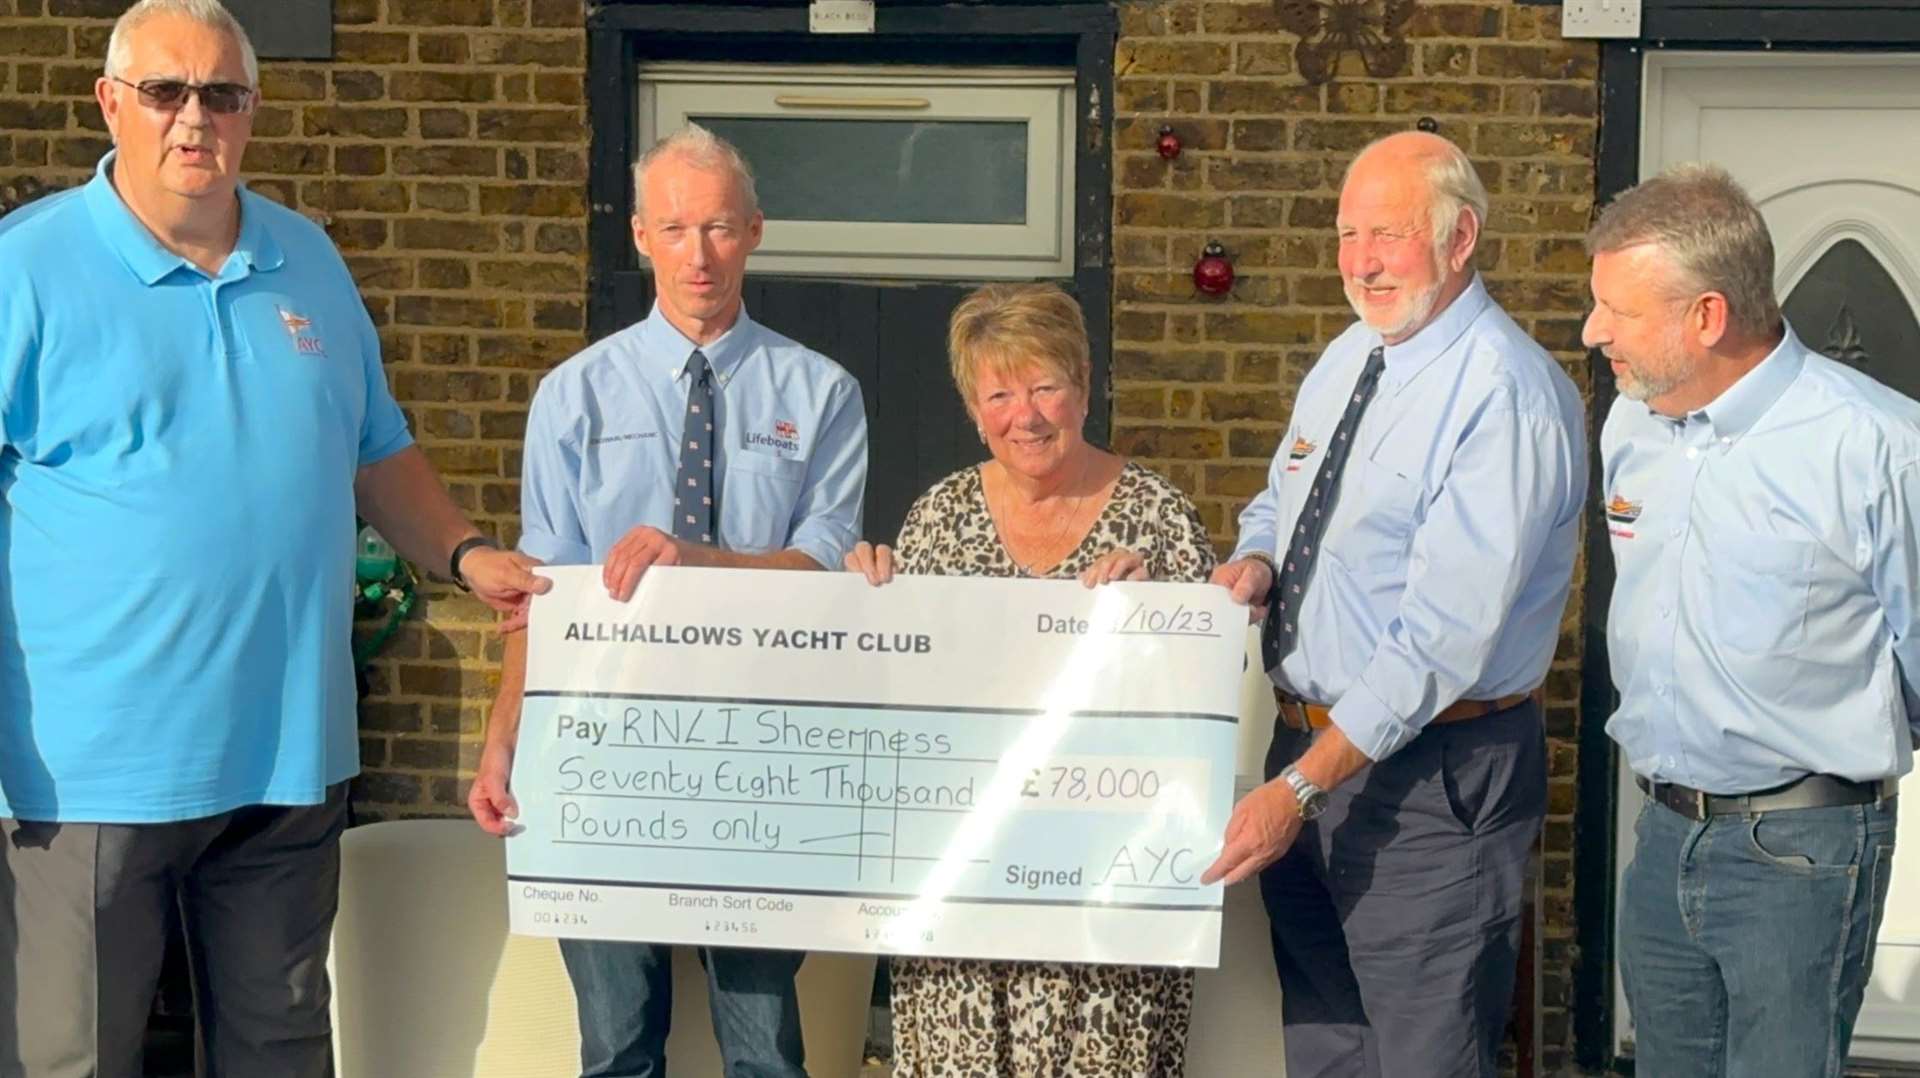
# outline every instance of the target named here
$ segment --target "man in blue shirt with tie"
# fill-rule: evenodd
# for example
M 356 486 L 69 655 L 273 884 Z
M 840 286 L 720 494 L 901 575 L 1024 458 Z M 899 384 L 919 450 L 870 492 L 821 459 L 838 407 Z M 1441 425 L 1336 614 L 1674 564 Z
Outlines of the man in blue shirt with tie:
M 635 241 L 653 268 L 658 301 L 647 319 L 601 341 L 561 365 L 542 382 L 531 408 L 523 463 L 521 551 L 550 564 L 603 564 L 605 585 L 625 602 L 650 566 L 678 565 L 807 570 L 838 566 L 858 538 L 867 460 L 865 412 L 858 383 L 834 362 L 753 322 L 740 296 L 747 257 L 759 242 L 762 226 L 750 172 L 732 145 L 692 125 L 654 145 L 636 164 Z M 665 1072 L 664 1050 L 671 1010 L 669 948 L 645 943 L 563 940 L 561 946 L 579 1003 L 584 1078 L 657 1078 Z M 727 1078 L 803 1078 L 805 1071 L 794 979 L 802 953 L 711 948 L 702 951 Z M 517 810 L 508 787 L 525 677 L 525 634 L 507 636 L 502 682 L 468 806 L 483 829 L 505 835 Z
M 1339 262 L 1348 297 L 1361 320 L 1333 341 L 1303 383 L 1266 489 L 1244 510 L 1236 553 L 1213 579 L 1264 611 L 1263 651 L 1281 703 L 1264 784 L 1234 808 L 1221 856 L 1204 877 L 1235 882 L 1260 872 L 1282 991 L 1289 1076 L 1493 1076 L 1515 976 L 1524 880 L 1545 807 L 1545 741 L 1535 696 L 1554 654 L 1579 533 L 1587 471 L 1580 397 L 1567 374 L 1494 303 L 1472 266 L 1488 198 L 1467 156 L 1437 135 L 1405 133 L 1378 141 L 1355 158 L 1343 185 L 1338 214 Z
M 1643 183 L 1612 202 L 1588 234 L 1595 305 L 1583 338 L 1609 358 L 1619 386 L 1601 438 L 1609 541 L 1617 573 L 1608 620 L 1609 658 L 1620 701 L 1606 728 L 1647 796 L 1621 895 L 1621 957 L 1640 1074 L 1800 1078 L 1841 1074 L 1889 889 L 1895 830 L 1894 782 L 1910 769 L 1920 713 L 1920 537 L 1920 404 L 1806 347 L 1784 321 L 1773 290 L 1774 251 L 1762 214 L 1724 170 L 1691 165 Z

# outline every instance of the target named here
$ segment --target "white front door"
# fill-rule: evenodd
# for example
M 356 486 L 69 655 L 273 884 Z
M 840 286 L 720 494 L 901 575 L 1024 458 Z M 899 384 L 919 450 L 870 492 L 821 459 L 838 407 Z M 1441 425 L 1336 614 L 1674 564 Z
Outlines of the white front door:
M 1705 53 L 1652 50 L 1646 52 L 1640 160 L 1643 179 L 1682 161 L 1709 161 L 1725 168 L 1750 191 L 1767 220 L 1776 248 L 1776 286 L 1791 325 L 1806 344 L 1857 366 L 1910 396 L 1920 397 L 1920 56 L 1883 54 Z M 1853 1043 L 1854 1057 L 1920 1061 L 1920 774 L 1905 779 L 1892 888 L 1875 958 L 1874 973 Z M 1628 772 L 1620 767 L 1617 827 L 1620 866 L 1633 855 L 1632 821 L 1643 799 Z M 1631 1042 L 1630 1017 L 1616 985 L 1616 1048 Z

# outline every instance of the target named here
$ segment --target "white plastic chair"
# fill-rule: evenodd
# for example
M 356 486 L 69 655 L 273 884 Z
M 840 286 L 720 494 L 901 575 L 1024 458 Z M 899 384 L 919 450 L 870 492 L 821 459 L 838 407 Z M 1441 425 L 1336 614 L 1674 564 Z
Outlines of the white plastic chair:
M 565 1078 L 578 1073 L 578 1032 L 574 998 L 555 940 L 509 935 L 503 844 L 462 818 L 389 822 L 352 829 L 342 839 L 341 897 L 330 960 L 337 1078 Z M 806 961 L 798 982 L 810 1073 L 817 1078 L 850 1078 L 859 1071 L 873 967 L 871 957 L 815 954 Z M 691 950 L 676 952 L 674 1014 L 668 1048 L 669 1071 L 678 1078 L 705 1078 L 722 1073 L 708 1015 L 703 973 Z

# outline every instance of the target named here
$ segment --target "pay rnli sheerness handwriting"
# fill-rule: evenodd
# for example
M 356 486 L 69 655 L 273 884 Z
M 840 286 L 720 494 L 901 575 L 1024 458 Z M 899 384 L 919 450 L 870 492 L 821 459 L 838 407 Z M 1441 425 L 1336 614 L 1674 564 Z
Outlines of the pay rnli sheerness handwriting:
M 777 853 L 855 859 L 857 877 L 863 878 L 867 861 L 938 861 L 940 855 L 900 852 L 897 840 L 899 813 L 968 813 L 980 802 L 982 777 L 990 781 L 1002 762 L 999 758 L 956 756 L 948 733 L 817 725 L 794 720 L 788 707 L 704 704 L 697 706 L 627 706 L 616 720 L 595 721 L 564 713 L 557 718 L 553 736 L 605 749 L 663 750 L 844 760 L 811 766 L 789 760 L 755 763 L 732 759 L 688 766 L 671 757 L 632 768 L 598 766 L 585 754 L 568 755 L 558 762 L 556 792 L 562 799 L 556 842 Z M 1070 803 L 1149 802 L 1160 794 L 1164 781 L 1158 768 L 1060 765 L 1027 769 L 1017 777 L 1019 798 Z M 581 804 L 591 798 L 753 806 L 753 811 L 712 819 L 708 836 L 695 836 L 688 819 L 668 806 L 652 813 L 608 812 Z M 764 807 L 858 811 L 857 828 L 789 839 L 780 821 L 758 810 Z M 1108 867 L 1108 877 L 1121 870 L 1134 882 L 1138 861 L 1164 861 L 1165 851 L 1121 850 Z M 1051 882 L 1042 871 L 1010 866 L 1009 882 L 1035 887 Z M 907 764 L 938 767 L 939 776 L 906 778 Z M 868 826 L 868 810 L 892 822 L 886 830 Z M 852 840 L 852 850 L 820 847 Z M 709 838 L 721 847 L 700 845 Z

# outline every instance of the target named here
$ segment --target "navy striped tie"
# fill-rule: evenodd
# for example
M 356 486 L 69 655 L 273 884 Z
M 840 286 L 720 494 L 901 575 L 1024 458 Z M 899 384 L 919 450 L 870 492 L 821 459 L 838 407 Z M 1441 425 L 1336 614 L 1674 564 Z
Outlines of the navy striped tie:
M 711 545 L 714 541 L 717 513 L 713 490 L 713 446 L 716 438 L 711 369 L 703 353 L 695 349 L 684 368 L 689 377 L 689 392 L 675 487 L 675 510 L 672 531 L 676 538 Z
M 1277 669 L 1298 640 L 1298 614 L 1338 492 L 1340 480 L 1359 422 L 1376 389 L 1384 367 L 1384 348 L 1379 346 L 1371 352 L 1325 453 L 1297 522 L 1269 600 L 1262 633 L 1262 656 L 1267 672 Z

